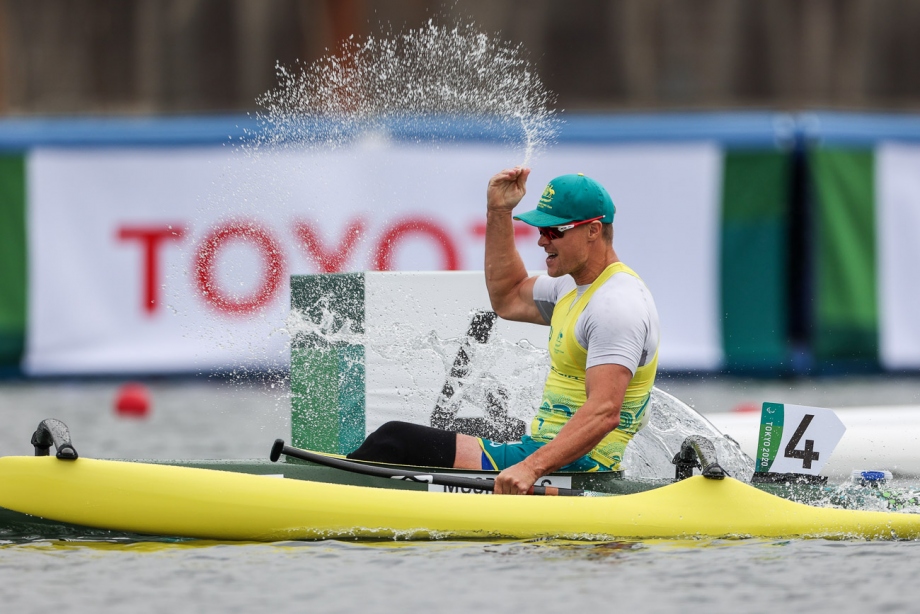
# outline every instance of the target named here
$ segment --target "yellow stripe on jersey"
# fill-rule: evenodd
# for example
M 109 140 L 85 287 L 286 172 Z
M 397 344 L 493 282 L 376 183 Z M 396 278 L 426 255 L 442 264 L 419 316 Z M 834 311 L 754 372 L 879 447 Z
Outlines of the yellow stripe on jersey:
M 641 280 L 638 275 L 622 262 L 610 264 L 581 296 L 577 296 L 577 288 L 563 296 L 555 305 L 551 321 L 549 345 L 551 368 L 545 384 L 541 405 L 531 425 L 531 436 L 538 441 L 548 442 L 553 439 L 572 416 L 587 400 L 585 385 L 587 350 L 578 343 L 575 332 L 576 323 L 595 292 L 616 273 L 625 273 Z M 619 469 L 627 443 L 648 420 L 647 407 L 657 371 L 658 356 L 657 348 L 655 354 L 646 365 L 638 367 L 627 388 L 621 409 L 619 426 L 605 437 L 587 456 L 613 471 Z

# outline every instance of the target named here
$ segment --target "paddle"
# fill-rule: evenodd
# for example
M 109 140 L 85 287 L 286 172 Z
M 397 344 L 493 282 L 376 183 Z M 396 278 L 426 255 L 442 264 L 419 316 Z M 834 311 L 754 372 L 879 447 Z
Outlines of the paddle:
M 495 488 L 492 479 L 480 479 L 442 474 L 436 474 L 369 465 L 325 455 L 285 445 L 283 439 L 277 439 L 271 449 L 270 460 L 276 463 L 282 454 L 323 465 L 352 472 L 378 477 L 412 481 L 452 487 L 491 491 Z M 578 489 L 559 488 L 550 486 L 533 486 L 527 494 L 554 496 L 590 496 L 595 493 Z

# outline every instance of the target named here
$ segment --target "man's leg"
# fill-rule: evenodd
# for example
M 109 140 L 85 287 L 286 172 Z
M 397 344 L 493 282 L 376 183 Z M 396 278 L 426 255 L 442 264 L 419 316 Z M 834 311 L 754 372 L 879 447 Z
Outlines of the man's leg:
M 456 433 L 456 452 L 453 467 L 458 468 L 473 469 L 477 470 L 482 469 L 482 449 L 480 446 L 479 439 L 468 435 Z
M 472 469 L 481 469 L 481 460 L 482 450 L 477 438 L 467 435 L 420 425 L 397 421 L 391 421 L 386 423 L 369 435 L 359 448 L 346 456 L 350 459 L 433 467 L 450 467 Z
M 457 435 L 453 432 L 420 425 L 398 421 L 392 421 L 384 424 L 368 436 L 358 449 L 346 456 L 351 459 L 420 466 L 453 468 L 457 447 Z

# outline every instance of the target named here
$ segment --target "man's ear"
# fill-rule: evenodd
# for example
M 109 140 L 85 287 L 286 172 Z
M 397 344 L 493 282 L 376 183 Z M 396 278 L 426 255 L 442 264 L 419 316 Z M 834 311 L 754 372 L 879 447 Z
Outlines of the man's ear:
M 594 241 L 599 239 L 602 235 L 602 225 L 600 224 L 590 223 L 588 229 L 588 241 Z

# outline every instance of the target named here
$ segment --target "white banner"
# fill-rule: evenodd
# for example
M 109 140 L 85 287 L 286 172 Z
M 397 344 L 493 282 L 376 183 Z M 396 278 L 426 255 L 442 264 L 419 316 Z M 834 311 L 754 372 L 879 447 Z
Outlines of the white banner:
M 877 226 L 879 323 L 880 333 L 880 361 L 886 369 L 920 369 L 920 318 L 916 307 L 920 304 L 920 234 L 920 146 L 891 143 L 883 143 L 877 147 L 875 161 Z
M 481 269 L 483 265 L 484 201 L 487 178 L 516 161 L 512 152 L 497 146 L 470 144 L 433 147 L 369 143 L 319 154 L 292 152 L 251 156 L 226 148 L 132 149 L 36 149 L 28 157 L 30 280 L 28 338 L 24 368 L 31 374 L 164 372 L 287 365 L 288 275 L 323 271 Z M 558 146 L 536 161 L 522 210 L 533 208 L 546 182 L 556 175 L 580 171 L 604 183 L 616 202 L 615 245 L 619 256 L 642 276 L 654 294 L 662 322 L 661 368 L 716 369 L 722 362 L 718 284 L 719 210 L 722 156 L 716 145 L 700 143 L 667 145 Z M 520 225 L 517 243 L 530 270 L 545 267 L 534 229 Z

